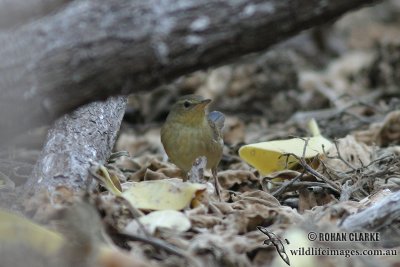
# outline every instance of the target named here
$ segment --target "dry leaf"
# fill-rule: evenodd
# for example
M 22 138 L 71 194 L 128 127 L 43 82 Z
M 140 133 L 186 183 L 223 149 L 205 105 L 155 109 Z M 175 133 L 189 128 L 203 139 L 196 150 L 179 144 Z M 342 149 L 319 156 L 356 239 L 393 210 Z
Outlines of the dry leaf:
M 145 181 L 137 183 L 130 183 L 128 189 L 122 193 L 122 196 L 130 202 L 135 208 L 150 210 L 167 210 L 172 209 L 177 211 L 189 206 L 196 197 L 201 197 L 202 193 L 206 191 L 207 186 L 203 184 L 198 184 L 186 182 L 183 182 L 179 179 L 165 179 L 163 180 Z
M 383 122 L 379 123 L 375 123 L 370 125 L 369 129 L 355 132 L 354 135 L 356 140 L 370 145 L 386 146 L 396 144 L 400 144 L 400 110 L 396 110 L 391 112 L 387 114 Z
M 195 237 L 190 244 L 189 250 L 192 254 L 197 255 L 204 262 L 208 263 L 207 267 L 208 266 L 251 266 L 249 259 L 240 249 L 242 246 L 246 247 L 246 240 L 244 237 L 236 236 L 222 236 L 209 233 L 203 233 L 205 234 L 200 234 Z M 240 246 L 235 246 L 237 244 Z M 240 240 L 233 240 L 238 239 Z
M 326 151 L 326 155 L 330 157 L 325 159 L 324 160 L 325 165 L 336 172 L 345 172 L 352 171 L 351 167 L 343 161 L 344 160 L 355 168 L 359 168 L 367 165 L 372 161 L 373 148 L 363 143 L 357 142 L 353 136 L 349 135 L 344 138 L 337 140 L 337 150 L 335 146 L 330 149 Z M 338 153 L 338 149 L 343 160 L 338 158 Z
M 220 183 L 223 188 L 228 189 L 237 184 L 249 183 L 254 182 L 259 180 L 254 174 L 252 171 L 242 170 L 225 170 L 227 171 L 222 171 L 218 173 L 218 179 Z
M 222 220 L 222 219 L 215 216 L 212 216 L 208 214 L 203 215 L 199 214 L 198 215 L 194 215 L 190 216 L 190 220 L 194 228 L 209 229 L 218 224 L 221 224 Z
M 257 191 L 250 192 L 246 192 L 237 196 L 233 197 L 235 203 L 239 203 L 244 201 L 249 203 L 246 205 L 251 204 L 258 203 L 268 207 L 273 207 L 280 206 L 280 204 L 278 200 L 270 194 L 261 190 L 255 190 Z
M 145 181 L 156 180 L 160 180 L 167 179 L 170 177 L 168 177 L 164 174 L 160 172 L 156 172 L 151 170 L 152 169 L 147 169 L 144 175 L 144 179 Z
M 313 207 L 318 206 L 322 206 L 335 200 L 336 199 L 323 188 L 320 188 L 320 191 L 314 192 L 312 191 L 307 188 L 303 187 L 298 190 L 299 192 L 299 212 L 302 213 L 306 210 L 312 209 Z

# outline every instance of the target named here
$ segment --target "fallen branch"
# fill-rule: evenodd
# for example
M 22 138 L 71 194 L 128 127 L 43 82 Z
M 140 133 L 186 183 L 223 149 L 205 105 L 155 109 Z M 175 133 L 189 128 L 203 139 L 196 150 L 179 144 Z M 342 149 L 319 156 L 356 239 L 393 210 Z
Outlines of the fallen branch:
M 95 102 L 81 108 L 70 114 L 58 120 L 49 132 L 45 145 L 34 169 L 32 177 L 28 181 L 25 188 L 30 192 L 45 190 L 55 194 L 60 186 L 72 191 L 79 191 L 86 188 L 88 184 L 87 180 L 90 163 L 94 161 L 103 162 L 107 159 L 110 154 L 114 144 L 125 109 L 126 101 L 125 97 L 115 97 L 103 102 Z
M 373 0 L 312 0 L 302 3 L 296 0 L 252 0 L 230 1 L 208 0 L 153 0 L 149 1 L 115 0 L 89 0 L 87 1 L 73 1 L 57 13 L 0 35 L 0 90 L 2 94 L 0 101 L 0 142 L 4 143 L 16 134 L 34 127 L 51 123 L 62 115 L 92 101 L 103 100 L 112 95 L 125 94 L 150 90 L 161 84 L 193 71 L 228 62 L 243 55 L 264 50 L 270 46 L 307 28 L 325 23 L 340 16 L 348 11 L 377 1 Z
M 355 214 L 349 216 L 341 223 L 340 227 L 348 231 L 367 230 L 372 231 L 376 231 L 392 224 L 400 218 L 400 190 L 382 199 L 363 210 Z

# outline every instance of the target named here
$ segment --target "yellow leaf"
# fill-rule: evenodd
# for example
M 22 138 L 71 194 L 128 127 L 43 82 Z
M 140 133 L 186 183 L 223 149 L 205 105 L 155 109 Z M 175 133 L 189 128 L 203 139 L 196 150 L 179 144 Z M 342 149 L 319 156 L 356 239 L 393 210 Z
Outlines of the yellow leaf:
M 180 210 L 188 206 L 196 196 L 196 193 L 206 191 L 206 185 L 186 182 L 184 182 L 179 179 L 165 179 L 163 180 L 145 181 L 131 184 L 131 187 L 121 194 L 122 196 L 130 202 L 135 207 L 140 209 L 159 210 Z
M 260 171 L 263 176 L 273 172 L 291 168 L 298 164 L 298 160 L 293 156 L 285 157 L 284 154 L 292 154 L 298 157 L 302 157 L 306 140 L 308 139 L 308 143 L 304 154 L 304 158 L 312 158 L 324 152 L 324 150 L 328 150 L 332 145 L 330 141 L 320 135 L 318 127 L 314 121 L 310 121 L 310 129 L 314 136 L 307 138 L 296 138 L 285 140 L 277 140 L 246 145 L 240 148 L 239 153 L 240 157 Z
M 51 255 L 59 250 L 63 244 L 64 240 L 63 236 L 61 234 L 49 230 L 24 218 L 8 212 L 0 210 L 0 244 L 23 244 L 32 248 L 47 255 Z

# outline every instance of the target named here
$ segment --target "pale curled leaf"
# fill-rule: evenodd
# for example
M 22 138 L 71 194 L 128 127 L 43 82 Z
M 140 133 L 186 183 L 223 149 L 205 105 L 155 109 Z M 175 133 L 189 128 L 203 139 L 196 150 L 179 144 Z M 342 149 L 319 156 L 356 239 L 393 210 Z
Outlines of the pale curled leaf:
M 157 210 L 180 210 L 190 205 L 192 201 L 201 195 L 207 188 L 207 186 L 203 184 L 184 182 L 179 179 L 166 179 L 162 180 L 146 181 L 136 183 L 131 183 L 129 188 L 121 194 L 122 196 L 130 202 L 135 207 L 140 209 Z
M 316 121 L 314 120 L 316 119 L 311 119 L 309 122 L 308 126 L 309 128 L 310 133 L 311 131 L 312 136 L 319 136 L 321 135 L 320 130 Z
M 308 249 L 314 245 L 310 242 L 307 235 L 308 233 L 301 229 L 297 228 L 291 228 L 283 235 L 285 236 L 278 238 L 282 241 L 282 245 L 280 253 L 284 253 L 283 258 L 285 254 L 292 265 L 294 262 L 294 266 L 304 267 L 308 266 L 312 267 L 315 266 L 319 266 L 318 263 L 317 257 L 310 255 L 296 255 L 289 252 L 292 250 L 298 250 L 302 248 Z M 273 261 L 271 266 L 276 267 L 281 267 L 288 266 L 286 262 L 279 257 L 275 257 Z M 290 243 L 288 244 L 284 241 L 286 240 Z
M 184 232 L 190 229 L 191 225 L 190 221 L 187 216 L 180 212 L 173 210 L 163 210 L 159 211 L 155 211 L 145 216 L 140 217 L 139 220 L 146 228 L 153 235 L 158 228 L 166 228 L 174 231 L 175 232 Z
M 99 165 L 96 174 L 93 173 L 93 175 L 96 175 L 96 178 L 100 179 L 106 189 L 112 193 L 117 196 L 121 196 L 121 191 L 122 191 L 120 183 L 117 177 L 112 174 L 110 175 L 109 170 L 108 172 L 107 168 L 102 165 Z

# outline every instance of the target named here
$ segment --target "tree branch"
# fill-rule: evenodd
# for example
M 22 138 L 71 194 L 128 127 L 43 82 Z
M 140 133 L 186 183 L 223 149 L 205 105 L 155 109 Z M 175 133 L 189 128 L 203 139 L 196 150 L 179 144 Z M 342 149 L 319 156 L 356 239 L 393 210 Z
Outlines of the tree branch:
M 80 108 L 68 115 L 64 116 L 57 121 L 48 134 L 46 142 L 41 154 L 35 166 L 32 177 L 28 181 L 25 188 L 29 193 L 34 193 L 43 189 L 49 192 L 57 192 L 57 187 L 62 186 L 68 190 L 77 191 L 84 189 L 88 184 L 87 177 L 91 161 L 98 161 L 102 163 L 110 156 L 125 109 L 126 101 L 126 97 L 113 97 L 104 102 L 95 102 Z
M 4 142 L 16 134 L 39 125 L 49 124 L 62 115 L 71 111 L 84 104 L 98 100 L 103 100 L 112 95 L 133 93 L 152 89 L 159 85 L 196 70 L 224 63 L 246 54 L 263 50 L 283 39 L 310 27 L 322 24 L 341 15 L 350 10 L 377 1 L 373 0 L 290 0 L 286 1 L 274 0 L 250 0 L 230 1 L 208 0 L 151 0 L 147 1 L 133 0 L 88 0 L 84 1 L 74 1 L 57 13 L 19 28 L 13 32 L 0 33 L 0 88 L 2 95 L 0 102 L 0 142 Z
M 355 214 L 348 216 L 341 225 L 340 227 L 346 230 L 351 231 L 367 230 L 372 231 L 377 231 L 391 224 L 400 218 L 400 191 L 398 191 L 389 195 L 363 210 Z

